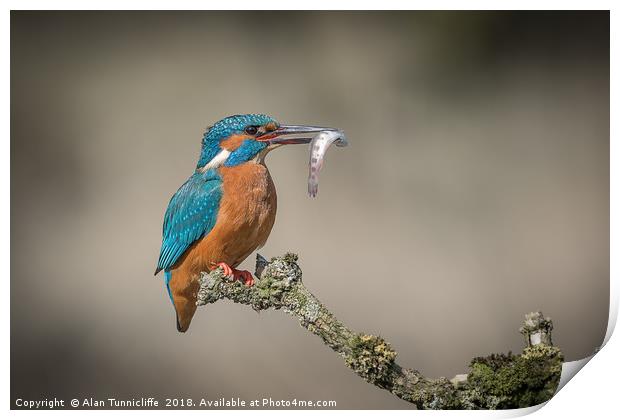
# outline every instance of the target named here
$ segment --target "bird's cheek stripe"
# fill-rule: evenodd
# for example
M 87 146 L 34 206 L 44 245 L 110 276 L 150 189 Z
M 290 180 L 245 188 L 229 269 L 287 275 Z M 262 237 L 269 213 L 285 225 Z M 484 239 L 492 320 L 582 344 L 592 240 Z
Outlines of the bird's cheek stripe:
M 220 147 L 224 149 L 228 150 L 232 152 L 239 148 L 244 141 L 254 139 L 250 136 L 236 134 L 231 136 L 220 142 Z
M 217 168 L 224 164 L 228 158 L 231 154 L 230 150 L 222 149 L 214 158 L 203 167 L 198 169 L 200 173 L 205 173 L 209 170 Z

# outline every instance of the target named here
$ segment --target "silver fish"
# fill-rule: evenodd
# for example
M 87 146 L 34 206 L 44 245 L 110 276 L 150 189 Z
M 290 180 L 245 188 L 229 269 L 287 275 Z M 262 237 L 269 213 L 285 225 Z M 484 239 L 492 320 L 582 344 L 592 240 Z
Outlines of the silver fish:
M 308 193 L 310 197 L 316 197 L 318 191 L 319 173 L 322 167 L 325 154 L 332 143 L 339 147 L 344 147 L 348 145 L 348 142 L 345 135 L 342 131 L 332 130 L 319 132 L 311 141 L 310 146 L 309 177 L 308 178 Z

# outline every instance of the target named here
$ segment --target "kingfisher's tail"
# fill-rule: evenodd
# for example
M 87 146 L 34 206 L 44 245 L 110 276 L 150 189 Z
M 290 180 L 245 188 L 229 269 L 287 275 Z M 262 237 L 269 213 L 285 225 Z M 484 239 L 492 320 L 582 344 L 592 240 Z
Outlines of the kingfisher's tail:
M 170 298 L 173 304 L 176 314 L 176 324 L 178 332 L 186 332 L 191 324 L 191 321 L 196 310 L 196 295 L 198 291 L 198 282 L 184 281 L 185 280 L 180 278 L 180 274 L 173 279 L 172 272 L 165 270 L 164 276 L 166 287 Z

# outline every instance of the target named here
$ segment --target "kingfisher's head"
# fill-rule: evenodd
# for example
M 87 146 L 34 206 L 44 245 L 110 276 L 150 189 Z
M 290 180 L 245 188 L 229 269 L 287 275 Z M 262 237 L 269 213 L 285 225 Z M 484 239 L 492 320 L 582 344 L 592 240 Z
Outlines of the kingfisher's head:
M 262 114 L 233 115 L 223 119 L 207 129 L 203 137 L 201 153 L 197 166 L 197 170 L 204 171 L 222 166 L 236 166 L 254 160 L 260 160 L 267 152 L 284 144 L 300 144 L 309 143 L 313 136 L 318 132 L 331 129 L 324 127 L 281 125 L 273 118 Z

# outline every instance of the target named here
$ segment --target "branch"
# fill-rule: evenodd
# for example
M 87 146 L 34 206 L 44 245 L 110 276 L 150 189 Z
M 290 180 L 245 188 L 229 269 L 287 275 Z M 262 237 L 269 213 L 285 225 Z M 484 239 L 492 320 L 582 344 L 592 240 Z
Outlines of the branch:
M 248 287 L 223 275 L 222 270 L 218 268 L 210 273 L 202 273 L 197 305 L 205 305 L 224 299 L 250 306 L 257 311 L 268 309 L 281 309 L 297 318 L 301 326 L 322 339 L 324 343 L 343 357 L 347 366 L 368 382 L 414 404 L 419 409 L 483 409 L 528 407 L 547 401 L 553 394 L 558 385 L 563 358 L 559 349 L 552 346 L 551 339 L 552 320 L 543 318 L 540 312 L 529 314 L 521 331 L 526 339 L 526 347 L 521 355 L 492 355 L 484 358 L 480 357 L 472 360 L 469 374 L 457 376 L 451 380 L 445 378 L 433 379 L 424 377 L 418 370 L 404 368 L 396 363 L 397 352 L 381 337 L 352 331 L 334 316 L 302 283 L 302 273 L 295 254 L 288 253 L 281 257 L 272 258 L 270 263 L 257 254 L 256 282 L 253 287 Z

